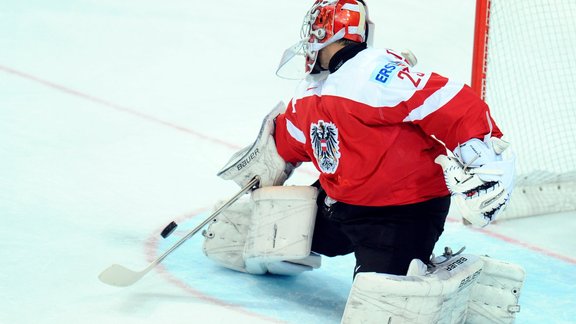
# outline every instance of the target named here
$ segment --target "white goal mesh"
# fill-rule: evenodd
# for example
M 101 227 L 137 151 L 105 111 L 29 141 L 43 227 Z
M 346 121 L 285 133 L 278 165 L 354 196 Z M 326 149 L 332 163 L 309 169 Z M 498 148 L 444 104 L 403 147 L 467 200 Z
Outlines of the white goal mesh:
M 505 134 L 505 139 L 510 141 L 517 158 L 517 185 L 504 216 L 509 218 L 551 213 L 576 209 L 576 0 L 483 0 L 486 5 L 484 14 L 477 15 L 476 32 L 484 32 L 484 37 L 477 35 L 475 54 L 482 59 L 474 65 L 483 64 L 481 84 L 484 98 L 491 108 L 494 117 Z M 487 23 L 485 30 L 480 26 Z M 485 42 L 478 46 L 478 40 Z

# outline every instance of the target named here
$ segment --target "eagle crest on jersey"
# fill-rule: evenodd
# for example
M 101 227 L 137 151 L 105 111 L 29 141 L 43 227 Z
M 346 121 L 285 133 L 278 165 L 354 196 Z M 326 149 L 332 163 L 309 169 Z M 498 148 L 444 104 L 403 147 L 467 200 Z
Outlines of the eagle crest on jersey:
M 313 151 L 319 167 L 322 172 L 331 174 L 335 173 L 339 163 L 340 153 L 338 135 L 338 128 L 333 123 L 320 120 L 316 123 L 312 123 L 310 130 L 310 135 Z

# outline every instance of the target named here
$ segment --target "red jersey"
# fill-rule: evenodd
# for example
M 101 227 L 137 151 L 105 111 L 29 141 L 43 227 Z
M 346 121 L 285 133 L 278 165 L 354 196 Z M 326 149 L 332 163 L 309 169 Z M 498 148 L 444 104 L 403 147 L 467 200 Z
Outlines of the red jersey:
M 352 205 L 375 206 L 402 205 L 420 202 L 449 194 L 444 181 L 442 168 L 433 161 L 439 154 L 445 154 L 445 148 L 438 140 L 442 141 L 450 150 L 472 138 L 482 138 L 489 133 L 498 137 L 502 135 L 490 116 L 488 106 L 466 85 L 433 73 L 421 73 L 412 71 L 406 61 L 393 51 L 367 48 L 350 59 L 337 70 L 321 80 L 304 80 L 298 87 L 285 112 L 277 117 L 275 137 L 278 154 L 288 162 L 312 162 L 321 173 L 319 180 L 329 197 Z

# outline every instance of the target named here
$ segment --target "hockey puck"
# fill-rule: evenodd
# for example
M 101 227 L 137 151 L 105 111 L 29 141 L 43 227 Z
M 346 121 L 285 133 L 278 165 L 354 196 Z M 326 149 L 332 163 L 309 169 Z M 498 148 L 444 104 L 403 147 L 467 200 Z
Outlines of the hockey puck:
M 176 228 L 178 225 L 173 221 L 170 223 L 162 230 L 161 235 L 163 238 L 167 238 Z

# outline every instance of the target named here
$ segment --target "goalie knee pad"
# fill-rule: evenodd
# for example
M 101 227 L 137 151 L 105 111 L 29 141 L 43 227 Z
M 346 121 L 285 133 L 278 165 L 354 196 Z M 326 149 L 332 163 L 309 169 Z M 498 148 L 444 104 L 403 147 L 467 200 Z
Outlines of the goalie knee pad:
M 204 233 L 205 239 L 203 247 L 204 253 L 212 260 L 223 266 L 234 270 L 257 274 L 263 274 L 267 272 L 286 275 L 293 275 L 320 267 L 320 256 L 311 254 L 311 245 L 316 213 L 316 204 L 317 188 L 304 186 L 281 187 L 266 187 L 255 190 L 248 201 L 234 204 L 220 214 Z

